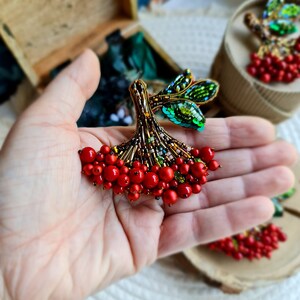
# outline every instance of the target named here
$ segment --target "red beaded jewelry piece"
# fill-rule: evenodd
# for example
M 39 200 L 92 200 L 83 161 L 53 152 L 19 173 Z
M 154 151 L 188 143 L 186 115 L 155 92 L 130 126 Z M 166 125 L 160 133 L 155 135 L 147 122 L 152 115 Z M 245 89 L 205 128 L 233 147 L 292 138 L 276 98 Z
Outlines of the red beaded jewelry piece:
M 218 84 L 212 80 L 193 81 L 190 71 L 186 70 L 183 74 L 179 75 L 167 88 L 156 95 L 149 96 L 144 82 L 140 80 L 135 81 L 129 88 L 137 114 L 136 134 L 131 140 L 120 145 L 114 146 L 102 145 L 98 153 L 91 147 L 82 148 L 79 153 L 82 165 L 82 173 L 88 177 L 96 186 L 101 185 L 107 190 L 112 189 L 115 194 L 126 193 L 129 201 L 137 201 L 142 193 L 146 195 L 152 195 L 156 198 L 161 198 L 166 205 L 174 205 L 179 198 L 188 198 L 193 194 L 201 193 L 202 185 L 207 182 L 208 171 L 215 171 L 221 166 L 214 158 L 215 153 L 213 149 L 207 146 L 198 149 L 188 146 L 172 137 L 160 126 L 156 120 L 154 112 L 159 109 L 173 122 L 184 127 L 192 128 L 200 131 L 204 129 L 205 119 L 198 106 L 212 100 L 218 92 Z
M 297 31 L 296 21 L 300 16 L 300 7 L 297 3 L 290 4 L 286 4 L 284 0 L 279 1 L 268 1 L 262 16 L 257 17 L 254 13 L 246 13 L 244 21 L 249 30 L 259 39 L 260 43 L 258 50 L 250 55 L 250 59 L 251 63 L 246 67 L 248 74 L 256 78 L 266 84 L 273 82 L 280 82 L 289 83 L 300 77 L 300 37 L 288 37 L 288 35 L 293 34 Z
M 261 225 L 258 227 L 247 231 L 242 234 L 238 234 L 234 236 L 225 238 L 215 242 L 213 242 L 208 245 L 209 249 L 223 252 L 227 255 L 232 257 L 237 260 L 240 260 L 244 258 L 251 261 L 255 259 L 260 259 L 264 257 L 270 259 L 273 252 L 279 248 L 279 242 L 285 242 L 287 238 L 286 234 L 278 227 L 271 223 L 267 225 Z

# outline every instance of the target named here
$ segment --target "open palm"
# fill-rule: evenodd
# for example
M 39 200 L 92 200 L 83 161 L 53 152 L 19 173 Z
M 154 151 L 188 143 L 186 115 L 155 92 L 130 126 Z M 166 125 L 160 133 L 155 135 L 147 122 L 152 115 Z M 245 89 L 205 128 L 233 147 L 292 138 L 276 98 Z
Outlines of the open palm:
M 216 158 L 224 167 L 209 176 L 210 180 L 203 188 L 203 192 L 164 209 L 151 197 L 142 199 L 133 207 L 124 196 L 113 196 L 111 191 L 105 191 L 100 187 L 95 188 L 81 174 L 81 166 L 77 151 L 86 145 L 99 149 L 103 143 L 110 145 L 119 144 L 132 136 L 135 128 L 77 128 L 76 123 L 85 103 L 96 87 L 99 79 L 99 66 L 96 56 L 90 51 L 86 51 L 82 56 L 60 74 L 33 105 L 23 113 L 9 134 L 0 153 L 0 293 L 1 299 L 81 299 L 123 277 L 134 273 L 157 259 L 194 245 L 208 242 L 237 232 L 267 220 L 272 216 L 273 208 L 267 197 L 283 192 L 293 184 L 293 175 L 285 165 L 292 164 L 297 156 L 292 146 L 282 141 L 275 141 L 274 128 L 267 122 L 258 118 L 242 117 L 208 120 L 207 129 L 202 134 L 165 124 L 165 129 L 176 138 L 194 146 L 210 145 L 216 149 Z

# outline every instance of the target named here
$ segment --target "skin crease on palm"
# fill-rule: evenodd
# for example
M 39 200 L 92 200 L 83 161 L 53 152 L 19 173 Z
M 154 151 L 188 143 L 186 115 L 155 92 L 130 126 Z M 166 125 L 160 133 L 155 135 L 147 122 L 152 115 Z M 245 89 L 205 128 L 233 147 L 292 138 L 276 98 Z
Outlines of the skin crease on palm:
M 85 146 L 91 146 L 98 150 L 102 144 L 114 145 L 130 138 L 135 128 L 77 128 L 76 124 L 86 100 L 92 95 L 97 86 L 100 74 L 98 60 L 91 50 L 86 50 L 75 62 L 66 69 L 48 86 L 43 95 L 23 113 L 8 135 L 0 154 L 0 299 L 29 299 L 33 300 L 56 299 L 82 299 L 124 277 L 134 274 L 157 259 L 180 251 L 188 247 L 209 242 L 238 232 L 269 220 L 273 213 L 273 206 L 268 197 L 284 192 L 293 185 L 294 177 L 288 167 L 296 161 L 297 156 L 294 147 L 283 141 L 275 140 L 275 128 L 267 121 L 253 117 L 233 117 L 225 119 L 208 119 L 205 132 L 201 133 L 177 127 L 167 123 L 163 126 L 173 136 L 193 146 L 210 146 L 216 148 L 216 158 L 224 167 L 210 175 L 210 181 L 203 188 L 203 192 L 164 209 L 151 197 L 145 198 L 132 206 L 124 196 L 113 197 L 111 192 L 91 185 L 81 173 L 81 166 L 77 151 Z

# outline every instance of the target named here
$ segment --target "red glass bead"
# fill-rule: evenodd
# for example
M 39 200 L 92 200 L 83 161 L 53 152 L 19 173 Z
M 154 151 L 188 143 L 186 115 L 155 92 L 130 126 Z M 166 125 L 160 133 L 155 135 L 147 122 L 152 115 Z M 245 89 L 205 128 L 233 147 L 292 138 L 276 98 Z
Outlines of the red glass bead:
M 94 161 L 96 157 L 97 153 L 96 152 L 93 148 L 89 147 L 86 147 L 82 149 L 79 154 L 80 155 L 80 159 L 82 163 L 90 163 Z
M 83 174 L 88 175 L 86 176 L 90 176 L 92 173 L 94 166 L 91 164 L 88 164 L 84 165 L 82 170 Z
M 200 157 L 203 161 L 208 162 L 212 160 L 214 158 L 215 152 L 212 148 L 208 147 L 204 147 L 200 149 Z
M 149 172 L 145 174 L 143 182 L 143 186 L 148 189 L 152 189 L 152 188 L 156 187 L 159 182 L 159 178 L 156 173 L 152 172 Z
M 102 175 L 94 175 L 92 179 L 94 185 L 101 185 L 103 183 L 103 179 Z
M 288 72 L 286 73 L 285 74 L 283 78 L 283 81 L 287 83 L 288 83 L 292 82 L 294 78 L 292 73 Z
M 112 188 L 112 182 L 107 182 L 109 181 L 105 182 L 104 181 L 103 188 L 103 189 L 108 190 Z
M 292 63 L 294 59 L 293 55 L 289 55 L 285 57 L 284 61 L 288 63 Z
M 190 187 L 192 187 L 192 193 L 196 194 L 200 193 L 202 188 L 200 184 L 194 184 Z
M 159 171 L 159 177 L 162 181 L 169 182 L 174 178 L 174 172 L 172 168 L 168 167 L 162 167 Z
M 258 67 L 260 66 L 262 62 L 261 59 L 258 58 L 252 61 L 253 66 Z
M 176 159 L 176 164 L 179 165 L 183 164 L 184 162 L 183 158 L 179 157 L 177 158 Z
M 123 167 L 125 162 L 122 160 L 119 159 L 117 160 L 115 165 L 119 168 L 122 168 Z
M 152 165 L 151 171 L 155 173 L 157 173 L 159 171 L 160 167 L 158 165 L 154 165 L 153 167 Z
M 143 163 L 140 167 L 140 168 L 143 172 L 147 172 L 148 171 L 148 167 L 145 165 Z
M 196 178 L 200 178 L 201 176 L 205 175 L 207 168 L 205 164 L 201 162 L 196 162 L 195 164 L 191 166 L 191 171 L 192 175 L 196 177 Z
M 108 166 L 104 169 L 103 174 L 104 179 L 110 182 L 113 182 L 117 180 L 120 174 L 119 169 L 115 166 L 110 166 L 112 165 Z
M 141 183 L 144 179 L 144 172 L 141 170 L 137 168 L 134 168 L 129 171 L 130 182 L 131 181 L 133 183 Z
M 162 198 L 163 202 L 168 205 L 172 205 L 176 203 L 178 198 L 178 196 L 176 192 L 172 190 L 168 190 L 163 193 Z
M 103 169 L 102 168 L 100 165 L 95 165 L 97 166 L 94 166 L 92 171 L 94 175 L 100 175 L 101 174 Z
M 271 82 L 271 75 L 268 73 L 262 73 L 260 77 L 260 80 L 265 83 L 267 84 Z
M 117 161 L 118 159 L 116 155 L 112 154 L 106 154 L 105 157 L 105 163 L 108 165 L 114 165 Z
M 191 196 L 192 192 L 192 188 L 190 184 L 184 183 L 183 184 L 179 184 L 177 188 L 177 192 L 179 197 L 182 198 L 187 198 Z
M 174 180 L 172 180 L 172 182 L 171 180 L 169 184 L 171 188 L 177 188 L 178 186 L 178 181 Z
M 257 75 L 257 69 L 256 67 L 252 65 L 248 65 L 247 68 L 247 70 L 248 74 L 249 74 L 254 77 Z
M 136 201 L 140 198 L 140 194 L 138 193 L 129 193 L 128 195 L 128 199 L 132 202 Z
M 120 174 L 127 174 L 129 172 L 129 168 L 126 166 L 122 166 L 120 169 Z
M 142 186 L 139 184 L 132 184 L 129 189 L 129 192 L 132 193 L 140 193 L 142 190 Z
M 140 168 L 141 167 L 141 163 L 138 161 L 134 161 L 132 165 L 133 165 L 133 168 Z
M 150 194 L 150 190 L 145 188 L 143 188 L 142 191 L 142 193 L 146 194 L 144 195 L 149 195 Z
M 188 182 L 193 182 L 194 181 L 194 177 L 190 174 L 187 174 L 186 179 Z
M 206 183 L 207 183 L 207 178 L 204 174 L 204 176 L 201 176 L 199 179 L 199 183 L 203 185 Z
M 209 170 L 214 171 L 218 169 L 219 167 L 220 169 L 220 164 L 215 160 L 213 160 L 209 162 L 208 166 Z
M 193 165 L 195 162 L 191 159 L 187 161 L 188 166 L 189 165 Z
M 174 170 L 172 171 L 177 171 L 179 169 L 178 165 L 174 164 L 170 167 Z
M 154 189 L 152 193 L 154 197 L 159 197 L 163 194 L 163 190 L 161 189 L 155 188 L 157 189 Z
M 157 189 L 162 189 L 162 190 L 167 188 L 167 183 L 163 181 L 160 181 L 157 185 Z
M 114 185 L 113 188 L 113 192 L 116 194 L 120 194 L 124 193 L 124 187 L 119 185 Z
M 96 158 L 96 159 L 98 162 L 102 162 L 104 159 L 104 154 L 99 152 L 98 151 Z
M 297 43 L 294 48 L 297 52 L 300 52 L 300 43 Z
M 251 53 L 250 56 L 251 61 L 253 61 L 259 59 L 259 57 L 257 53 Z
M 129 176 L 126 175 L 126 174 L 123 174 L 119 175 L 119 176 L 117 180 L 118 181 L 118 185 L 120 185 L 122 187 L 126 187 L 130 184 L 130 180 Z
M 103 170 L 106 166 L 107 165 L 103 162 L 99 162 L 99 164 L 98 165 L 102 167 Z
M 105 154 L 111 153 L 110 152 L 111 150 L 109 146 L 105 145 L 102 145 L 100 149 L 100 153 Z
M 283 61 L 279 61 L 278 64 L 278 68 L 281 70 L 285 70 L 287 67 L 287 63 Z
M 200 154 L 200 150 L 196 148 L 193 148 L 191 151 L 191 155 L 195 157 L 196 158 L 198 158 Z
M 189 165 L 185 163 L 183 165 L 182 163 L 179 167 L 179 169 L 180 173 L 184 175 L 188 174 L 188 173 L 190 169 L 190 165 Z

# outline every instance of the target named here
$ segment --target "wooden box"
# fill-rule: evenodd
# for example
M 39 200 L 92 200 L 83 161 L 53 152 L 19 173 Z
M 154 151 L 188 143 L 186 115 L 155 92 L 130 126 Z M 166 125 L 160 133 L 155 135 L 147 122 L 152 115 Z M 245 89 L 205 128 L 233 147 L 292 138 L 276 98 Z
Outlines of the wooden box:
M 105 37 L 115 31 L 119 29 L 124 37 L 128 37 L 135 32 L 143 30 L 146 40 L 152 48 L 165 63 L 166 68 L 172 70 L 171 76 L 181 71 L 180 69 L 151 37 L 147 32 L 138 25 L 137 18 L 137 0 L 91 0 L 87 1 L 71 0 L 62 1 L 54 0 L 48 1 L 44 0 L 16 0 L 12 1 L 0 0 L 0 32 L 1 36 L 15 57 L 32 84 L 37 87 L 48 81 L 51 70 L 65 62 L 73 59 L 86 48 L 93 48 L 99 55 L 105 51 Z

